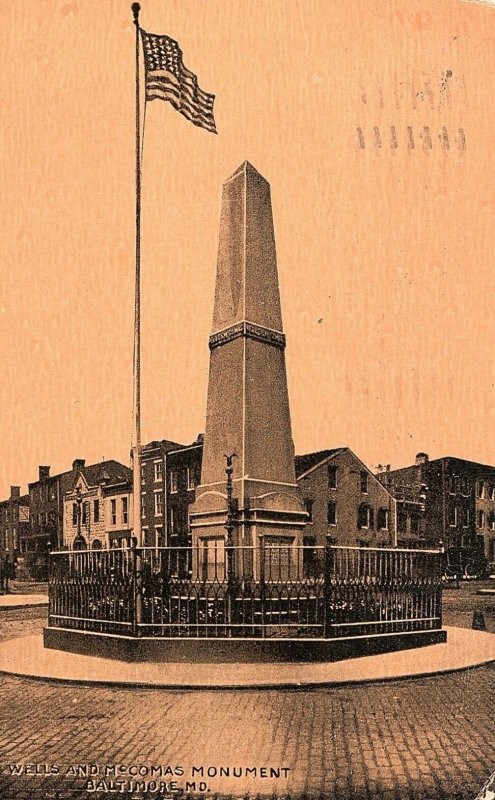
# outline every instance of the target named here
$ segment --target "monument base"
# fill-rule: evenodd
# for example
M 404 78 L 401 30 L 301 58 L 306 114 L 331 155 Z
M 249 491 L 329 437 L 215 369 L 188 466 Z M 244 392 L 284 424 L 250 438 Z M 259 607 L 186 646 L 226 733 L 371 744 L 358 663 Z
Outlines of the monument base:
M 43 633 L 44 647 L 83 655 L 130 662 L 217 663 L 329 662 L 414 648 L 447 642 L 447 633 L 443 630 L 434 630 L 385 634 L 328 640 L 324 639 L 293 640 L 287 639 L 221 639 L 133 638 L 120 635 L 71 630 L 53 627 L 45 627 Z

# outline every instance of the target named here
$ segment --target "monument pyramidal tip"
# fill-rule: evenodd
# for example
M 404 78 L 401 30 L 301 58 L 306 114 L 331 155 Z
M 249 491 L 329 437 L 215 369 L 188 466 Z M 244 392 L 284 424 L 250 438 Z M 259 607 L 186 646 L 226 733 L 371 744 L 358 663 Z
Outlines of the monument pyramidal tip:
M 206 421 L 201 480 L 191 512 L 192 539 L 224 536 L 227 499 L 225 484 L 225 456 L 233 454 L 233 495 L 237 505 L 236 544 L 256 544 L 259 537 L 275 536 L 288 542 L 300 539 L 308 516 L 296 481 L 285 360 L 285 337 L 283 332 L 270 187 L 269 182 L 246 160 L 223 185 L 223 190 L 212 333 L 209 340 L 210 359 Z

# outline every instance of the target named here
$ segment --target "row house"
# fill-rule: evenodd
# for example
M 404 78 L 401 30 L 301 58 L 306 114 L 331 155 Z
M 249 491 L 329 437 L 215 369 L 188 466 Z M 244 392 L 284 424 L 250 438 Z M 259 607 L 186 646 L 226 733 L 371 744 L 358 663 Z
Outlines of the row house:
M 9 563 L 13 566 L 16 560 L 20 550 L 20 542 L 29 532 L 29 495 L 20 495 L 20 486 L 11 486 L 9 498 L 0 502 L 0 561 Z
M 202 440 L 200 436 L 193 444 L 186 446 L 168 440 L 154 441 L 142 447 L 140 455 L 141 479 L 141 504 L 143 544 L 147 547 L 164 546 L 186 546 L 190 545 L 189 516 L 189 507 L 194 500 L 196 487 L 200 482 L 202 450 Z
M 302 491 L 308 519 L 304 535 L 306 546 L 323 545 L 328 540 L 341 544 L 368 546 L 389 546 L 395 544 L 397 535 L 395 503 L 392 495 L 348 447 L 296 456 L 295 462 L 297 481 Z M 162 544 L 170 546 L 189 546 L 191 542 L 189 523 L 189 510 L 195 498 L 195 489 L 201 480 L 202 440 L 201 436 L 192 444 L 184 447 L 165 440 L 150 443 L 142 448 L 141 457 L 142 521 L 144 545 L 152 547 Z
M 348 447 L 316 452 L 296 457 L 295 462 L 297 483 L 301 489 L 308 517 L 303 541 L 307 545 L 323 545 L 328 541 L 337 544 L 370 547 L 394 546 L 396 539 L 396 522 L 395 503 L 391 494 L 357 456 Z
M 75 471 L 71 488 L 64 494 L 64 520 L 63 524 L 64 534 L 63 539 L 64 547 L 77 550 L 102 549 L 121 545 L 123 540 L 127 541 L 131 535 L 132 525 L 132 474 L 129 468 L 115 461 L 109 461 L 87 467 L 80 461 Z
M 479 572 L 483 561 L 495 561 L 495 467 L 450 456 L 431 460 L 426 453 L 418 453 L 413 465 L 395 470 L 386 470 L 377 476 L 395 496 L 399 507 L 401 496 L 408 493 L 419 500 L 421 513 L 418 523 L 421 537 L 430 546 L 438 546 L 441 542 L 446 550 L 448 563 Z
M 29 532 L 20 540 L 20 548 L 22 553 L 35 552 L 44 556 L 51 550 L 59 549 L 66 546 L 64 535 L 65 500 L 66 494 L 72 491 L 75 484 L 76 476 L 82 472 L 87 478 L 89 485 L 93 486 L 100 478 L 105 481 L 104 474 L 108 473 L 113 477 L 123 480 L 128 479 L 128 468 L 118 462 L 110 460 L 87 466 L 84 459 L 75 459 L 72 464 L 72 469 L 52 476 L 49 466 L 40 466 L 38 480 L 29 484 L 29 495 L 30 523 Z

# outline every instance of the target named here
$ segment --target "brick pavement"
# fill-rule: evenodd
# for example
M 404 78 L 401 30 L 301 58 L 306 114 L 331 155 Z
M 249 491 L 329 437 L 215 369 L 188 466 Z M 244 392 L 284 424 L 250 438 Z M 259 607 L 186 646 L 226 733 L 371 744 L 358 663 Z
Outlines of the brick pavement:
M 244 788 L 261 795 L 331 798 L 338 800 L 472 800 L 495 767 L 494 703 L 495 697 L 495 666 L 447 676 L 374 685 L 307 691 L 206 691 L 196 692 L 102 688 L 53 684 L 6 677 L 0 677 L 0 764 L 57 764 L 62 770 L 71 764 L 104 764 L 180 766 L 189 774 L 192 766 L 289 767 L 288 780 L 257 778 L 207 778 L 212 793 L 242 795 Z M 35 775 L 11 777 L 3 774 L 0 779 L 1 800 L 72 800 L 76 798 L 160 798 L 158 793 L 85 792 L 83 778 Z M 21 612 L 1 612 L 1 637 L 37 632 L 43 624 L 43 614 L 32 609 Z M 184 777 L 176 780 L 184 787 Z

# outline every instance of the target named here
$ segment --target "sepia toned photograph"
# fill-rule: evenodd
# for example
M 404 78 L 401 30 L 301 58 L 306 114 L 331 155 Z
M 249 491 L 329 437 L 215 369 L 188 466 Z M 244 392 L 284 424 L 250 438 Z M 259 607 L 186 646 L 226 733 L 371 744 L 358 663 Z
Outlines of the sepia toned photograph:
M 495 800 L 495 453 L 491 433 L 495 412 L 493 225 L 495 209 L 492 90 L 495 85 L 495 2 L 466 0 L 140 0 L 0 0 L 1 183 L 0 302 L 0 800 L 328 800 Z

